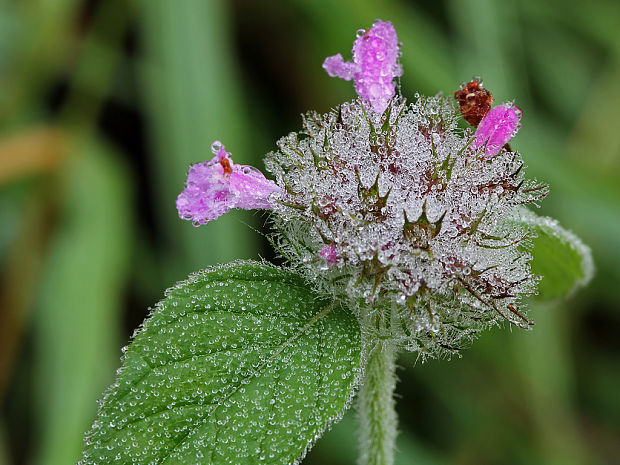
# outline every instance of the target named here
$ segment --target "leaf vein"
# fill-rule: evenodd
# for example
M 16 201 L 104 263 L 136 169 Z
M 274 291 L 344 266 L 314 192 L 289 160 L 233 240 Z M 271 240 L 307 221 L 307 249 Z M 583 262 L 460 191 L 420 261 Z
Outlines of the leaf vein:
M 252 374 L 248 378 L 252 380 L 257 378 L 258 375 L 262 374 L 261 370 L 265 368 L 269 362 L 273 360 L 284 350 L 301 335 L 314 325 L 318 321 L 326 315 L 336 306 L 336 302 L 333 302 L 326 306 L 318 313 L 308 320 L 308 322 L 295 334 L 285 341 L 280 348 L 271 356 Z M 206 420 L 199 425 L 194 425 L 189 428 L 188 433 L 184 438 L 173 446 L 162 459 L 158 460 L 157 464 L 162 465 L 166 459 L 188 439 L 189 435 L 205 422 Z M 243 383 L 239 383 L 236 388 L 217 405 L 213 411 L 214 415 L 220 406 L 236 393 L 238 389 Z M 218 428 L 216 428 L 216 433 L 217 435 Z M 247 384 L 251 383 L 253 381 L 249 381 Z

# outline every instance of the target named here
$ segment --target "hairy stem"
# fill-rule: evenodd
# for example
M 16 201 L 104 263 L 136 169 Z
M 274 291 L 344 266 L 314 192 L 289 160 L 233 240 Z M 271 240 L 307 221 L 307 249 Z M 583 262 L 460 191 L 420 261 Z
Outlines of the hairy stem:
M 361 448 L 360 465 L 392 465 L 394 461 L 394 449 L 397 430 L 397 416 L 395 411 L 394 390 L 396 382 L 395 365 L 397 351 L 389 341 L 378 341 L 370 351 L 367 363 L 365 378 L 360 388 L 358 400 L 358 411 L 360 426 L 360 442 Z

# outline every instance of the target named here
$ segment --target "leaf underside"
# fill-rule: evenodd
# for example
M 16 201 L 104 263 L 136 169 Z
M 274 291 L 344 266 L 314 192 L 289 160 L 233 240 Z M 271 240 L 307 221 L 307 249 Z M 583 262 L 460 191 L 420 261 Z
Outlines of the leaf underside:
M 360 337 L 358 323 L 349 312 L 319 297 L 295 274 L 257 263 L 242 262 L 198 273 L 168 291 L 125 354 L 124 363 L 117 380 L 104 398 L 97 418 L 89 435 L 81 464 L 124 464 L 294 464 L 328 425 L 342 414 L 354 390 L 360 363 Z
M 577 289 L 585 285 L 591 279 L 593 272 L 593 265 L 590 249 L 576 236 L 571 232 L 561 227 L 557 221 L 546 217 L 539 217 L 528 211 L 524 211 L 521 221 L 533 228 L 537 235 L 533 242 L 531 267 L 533 273 L 542 277 L 538 287 L 538 298 L 544 300 L 552 300 L 570 295 Z

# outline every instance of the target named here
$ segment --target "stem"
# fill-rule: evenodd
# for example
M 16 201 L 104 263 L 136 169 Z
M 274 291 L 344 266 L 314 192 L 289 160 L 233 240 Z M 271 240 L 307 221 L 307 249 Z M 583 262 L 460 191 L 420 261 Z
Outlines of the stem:
M 397 433 L 397 417 L 395 409 L 394 392 L 396 382 L 395 369 L 395 364 L 397 352 L 393 344 L 387 341 L 379 341 L 370 351 L 367 363 L 365 379 L 360 387 L 358 402 L 358 411 L 360 426 L 360 442 L 361 450 L 360 465 L 393 465 L 395 440 Z

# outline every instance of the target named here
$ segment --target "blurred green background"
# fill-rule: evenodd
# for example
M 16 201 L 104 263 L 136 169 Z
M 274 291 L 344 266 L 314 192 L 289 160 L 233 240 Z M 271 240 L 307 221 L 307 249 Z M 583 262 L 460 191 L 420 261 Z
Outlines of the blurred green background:
M 523 129 L 513 143 L 529 165 L 528 175 L 548 182 L 552 190 L 541 211 L 557 218 L 592 246 L 597 270 L 593 283 L 571 300 L 532 308 L 536 325 L 530 333 L 502 328 L 487 332 L 458 358 L 422 363 L 409 353 L 400 359 L 398 409 L 401 421 L 397 464 L 517 464 L 620 464 L 620 3 L 616 0 L 469 0 L 413 1 L 293 0 L 285 2 L 246 0 L 99 0 L 0 0 L 0 464 L 58 465 L 76 463 L 84 434 L 93 420 L 101 393 L 113 381 L 122 348 L 166 287 L 205 266 L 238 258 L 275 257 L 256 229 L 264 230 L 264 214 L 237 211 L 199 229 L 178 219 L 173 201 L 183 186 L 188 164 L 212 157 L 209 147 L 214 138 L 222 141 L 238 162 L 263 167 L 261 159 L 279 137 L 300 127 L 300 113 L 312 109 L 323 111 L 355 96 L 352 84 L 329 78 L 320 66 L 324 57 L 340 52 L 347 58 L 357 29 L 379 18 L 393 20 L 402 42 L 403 94 L 451 92 L 473 76 L 481 76 L 498 101 L 514 100 L 524 111 Z M 356 456 L 355 413 L 350 411 L 342 422 L 320 440 L 304 464 L 354 464 Z

